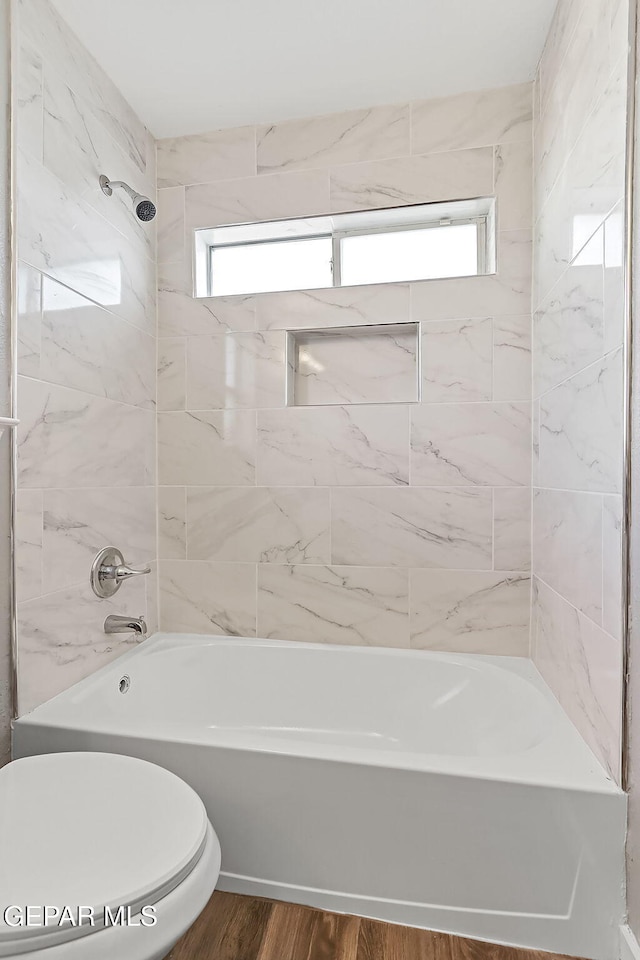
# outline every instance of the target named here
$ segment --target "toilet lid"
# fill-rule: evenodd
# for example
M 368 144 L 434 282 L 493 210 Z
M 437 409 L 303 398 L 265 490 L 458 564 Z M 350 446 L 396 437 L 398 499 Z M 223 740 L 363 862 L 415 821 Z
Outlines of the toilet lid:
M 31 757 L 14 761 L 0 770 L 0 957 L 3 944 L 11 941 L 15 948 L 38 937 L 59 942 L 91 931 L 91 925 L 74 926 L 68 918 L 60 926 L 55 918 L 46 926 L 13 926 L 17 913 L 5 918 L 5 908 L 11 905 L 70 907 L 84 906 L 92 909 L 96 927 L 103 927 L 105 905 L 114 912 L 119 906 L 130 907 L 133 917 L 142 906 L 156 902 L 177 886 L 194 867 L 205 845 L 208 817 L 200 797 L 181 779 L 160 767 L 137 758 L 103 753 L 64 753 Z M 32 917 L 42 922 L 42 910 Z

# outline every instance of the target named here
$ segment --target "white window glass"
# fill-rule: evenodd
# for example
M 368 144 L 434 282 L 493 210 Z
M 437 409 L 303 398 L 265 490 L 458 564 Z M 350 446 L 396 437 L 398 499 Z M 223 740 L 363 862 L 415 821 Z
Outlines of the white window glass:
M 476 223 L 458 224 L 347 236 L 341 238 L 341 285 L 353 285 L 477 275 L 478 271 L 478 233 Z
M 211 246 L 211 295 L 215 296 L 328 287 L 332 286 L 332 239 L 328 237 L 216 246 Z

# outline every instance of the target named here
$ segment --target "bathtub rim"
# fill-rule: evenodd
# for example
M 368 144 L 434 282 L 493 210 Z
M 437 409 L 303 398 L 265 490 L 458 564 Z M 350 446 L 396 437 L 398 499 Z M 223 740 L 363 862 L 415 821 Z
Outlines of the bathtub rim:
M 472 779 L 493 780 L 520 785 L 605 794 L 623 794 L 622 790 L 596 757 L 565 713 L 532 661 L 528 658 L 387 647 L 369 647 L 222 635 L 168 632 L 162 631 L 151 635 L 99 669 L 15 720 L 12 725 L 14 742 L 23 728 L 43 726 L 62 731 L 83 731 L 132 739 L 147 739 L 263 754 L 413 771 Z M 86 707 L 86 694 L 108 677 L 113 678 L 126 673 L 125 665 L 133 659 L 187 646 L 232 646 L 236 644 L 284 649 L 303 648 L 336 655 L 348 651 L 366 655 L 411 659 L 430 659 L 464 664 L 480 662 L 531 683 L 544 697 L 552 713 L 552 735 L 528 750 L 509 755 L 468 755 L 398 752 L 266 737 L 260 742 L 255 735 L 229 742 L 190 736 L 187 723 L 171 730 L 172 721 L 159 731 L 149 725 L 122 727 L 101 716 L 88 717 L 85 710 L 74 717 L 74 699 L 82 696 Z

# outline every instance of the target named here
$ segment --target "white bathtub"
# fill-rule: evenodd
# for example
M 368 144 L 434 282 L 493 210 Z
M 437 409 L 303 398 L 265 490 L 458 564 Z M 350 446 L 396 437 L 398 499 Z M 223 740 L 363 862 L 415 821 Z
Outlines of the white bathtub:
M 208 637 L 157 635 L 93 676 L 15 722 L 15 756 L 63 750 L 96 749 L 138 756 L 158 763 L 180 775 L 202 795 L 223 850 L 222 889 L 288 900 L 505 943 L 606 960 L 618 958 L 618 925 L 622 922 L 625 797 L 601 769 L 528 660 Z

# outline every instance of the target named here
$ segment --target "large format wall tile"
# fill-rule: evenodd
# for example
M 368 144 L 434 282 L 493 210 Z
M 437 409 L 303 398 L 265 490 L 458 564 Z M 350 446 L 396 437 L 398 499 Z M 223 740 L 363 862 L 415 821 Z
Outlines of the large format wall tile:
M 154 413 L 150 411 L 85 394 L 78 391 L 20 378 L 18 401 L 21 421 L 18 438 L 18 484 L 19 488 L 108 486 L 119 487 L 146 485 L 154 482 Z
M 182 338 L 166 338 L 158 341 L 157 354 L 157 397 L 158 411 L 169 411 L 184 410 L 186 405 L 186 340 Z
M 165 560 L 160 562 L 160 615 L 163 630 L 184 632 L 252 637 L 256 632 L 256 568 L 254 564 L 187 562 Z
M 330 172 L 331 192 L 331 210 L 335 212 L 450 200 L 453 196 L 460 199 L 490 195 L 493 190 L 493 151 L 490 147 L 445 153 L 375 161 L 332 168 Z
M 384 106 L 268 125 L 259 126 L 256 131 L 258 173 L 272 173 L 290 170 L 313 169 L 330 164 L 340 164 L 389 157 L 403 156 L 409 154 L 409 104 L 397 106 Z
M 492 400 L 493 386 L 493 324 L 491 319 L 461 320 L 435 321 L 423 324 L 422 345 L 423 400 L 429 402 L 465 400 L 472 401 Z
M 183 261 L 158 265 L 158 337 L 205 336 L 228 331 L 251 331 L 256 327 L 255 297 L 209 298 L 194 298 L 191 272 Z
M 495 487 L 494 492 L 494 565 L 495 570 L 514 571 L 528 571 L 531 566 L 531 507 L 532 493 L 528 485 L 523 487 L 507 488 Z
M 148 172 L 144 176 L 136 164 L 122 151 L 102 124 L 93 114 L 89 103 L 66 85 L 55 73 L 48 71 L 45 78 L 44 91 L 43 157 L 45 166 L 64 183 L 111 223 L 125 236 L 135 237 L 147 257 L 155 258 L 154 232 L 132 215 L 130 198 L 122 191 L 117 190 L 108 198 L 99 187 L 99 177 L 106 171 L 118 171 L 113 178 L 125 180 L 143 194 L 155 195 L 156 185 Z
M 40 379 L 121 402 L 152 408 L 155 398 L 155 339 L 137 327 L 117 317 L 45 276 L 42 285 L 42 311 Z
M 514 142 L 531 139 L 531 129 L 533 98 L 531 84 L 525 83 L 501 88 L 466 93 L 412 103 L 412 153 L 420 154 L 435 153 Z
M 43 571 L 42 560 L 43 520 L 43 490 L 19 489 L 16 494 L 16 525 L 15 538 L 16 590 L 18 602 L 35 598 L 42 594 Z
M 411 283 L 412 320 L 433 320 L 481 318 L 530 314 L 531 308 L 531 240 L 530 231 L 517 230 L 498 234 L 497 241 L 498 262 L 496 274 L 459 279 L 454 278 Z
M 158 263 L 173 262 L 183 260 L 185 256 L 185 189 L 180 187 L 159 190 L 158 195 Z
M 408 571 L 394 568 L 378 569 L 353 566 L 270 566 L 258 567 L 258 632 L 261 637 L 310 642 L 326 642 L 372 646 L 409 647 Z
M 621 493 L 623 476 L 623 418 L 624 414 L 623 393 L 623 359 L 621 350 L 591 365 L 580 373 L 545 394 L 540 400 L 540 485 L 548 487 Z
M 527 656 L 529 636 L 530 582 L 528 575 L 486 572 L 413 570 L 411 574 L 411 646 L 415 648 L 472 653 L 484 653 L 490 646 L 492 653 L 516 656 Z
M 524 272 L 519 277 L 503 277 L 499 275 L 490 275 L 468 278 L 464 284 L 452 279 L 428 281 L 412 284 L 412 300 L 413 318 L 421 320 L 440 320 L 464 318 L 483 318 L 491 315 L 500 316 L 526 313 L 530 309 L 531 293 L 530 271 Z
M 493 323 L 493 399 L 497 401 L 502 400 L 531 400 L 532 381 L 531 366 L 532 362 L 531 351 L 531 316 L 517 316 L 515 317 L 497 317 Z
M 255 132 L 253 127 L 246 126 L 225 130 L 219 130 L 208 133 L 176 138 L 168 138 L 157 142 L 158 184 L 159 188 L 182 186 L 219 180 L 253 176 L 256 172 L 255 149 Z
M 196 410 L 207 409 L 280 407 L 286 403 L 286 335 L 283 330 L 272 332 L 232 333 L 189 339 L 186 350 L 187 408 Z
M 108 600 L 97 600 L 92 591 L 87 577 L 83 583 L 18 604 L 17 616 L 19 643 L 18 668 L 18 710 L 22 715 L 96 671 L 119 655 L 128 651 L 139 639 L 134 635 L 125 634 L 114 636 L 105 635 L 103 626 L 105 618 L 111 614 L 136 617 L 146 608 L 145 584 L 140 581 L 130 584 L 126 596 L 122 593 Z
M 594 621 L 600 624 L 602 615 L 602 498 L 595 494 L 537 489 L 533 499 L 533 568 L 536 575 Z
M 379 324 L 403 323 L 410 319 L 409 284 L 380 284 L 267 294 L 256 297 L 257 323 L 259 329 L 282 329 L 287 330 Z
M 492 497 L 491 490 L 451 488 L 381 488 L 351 488 L 332 491 L 332 561 L 338 564 L 489 569 L 492 563 Z
M 197 412 L 161 412 L 158 419 L 158 474 L 160 485 L 209 485 L 214 484 L 231 485 L 253 485 L 255 481 L 255 413 L 249 411 Z
M 533 400 L 532 405 L 532 488 L 539 486 L 539 461 L 540 429 L 540 400 Z
M 605 496 L 603 500 L 603 605 L 602 624 L 604 629 L 613 637 L 621 641 L 623 634 L 623 612 L 621 600 L 623 593 L 623 535 L 624 505 L 622 496 Z
M 622 689 L 622 652 L 620 643 L 579 612 L 559 594 L 550 589 L 546 584 L 536 580 L 534 597 L 536 626 L 534 645 L 535 660 L 543 676 L 551 686 L 563 707 L 595 754 L 617 780 L 620 775 L 621 697 Z
M 150 574 L 145 577 L 145 587 L 146 619 L 149 637 L 159 631 L 159 594 L 158 571 L 158 564 L 156 560 L 149 564 L 150 570 Z
M 17 114 L 16 131 L 18 148 L 31 154 L 42 162 L 43 152 L 43 80 L 42 59 L 35 49 L 28 43 L 22 42 L 19 49 L 16 82 L 16 108 Z
M 330 561 L 330 505 L 328 489 L 201 487 L 187 489 L 187 555 L 190 560 L 220 560 L 287 564 L 308 563 L 325 563 Z
M 40 375 L 42 320 L 42 297 L 43 275 L 37 270 L 22 262 L 18 262 L 17 305 L 17 372 L 21 375 L 38 379 Z
M 624 345 L 625 340 L 625 222 L 624 203 L 621 201 L 604 223 L 604 293 L 603 300 L 604 332 L 604 352 L 609 352 Z
M 525 403 L 469 403 L 426 405 L 412 409 L 411 466 L 411 482 L 416 485 L 440 486 L 451 485 L 529 485 L 531 472 L 530 435 L 530 405 Z
M 564 273 L 551 294 L 534 314 L 533 324 L 534 338 L 533 368 L 534 378 L 534 391 L 536 396 L 557 385 L 601 357 L 604 349 L 604 296 L 602 259 L 595 257 L 596 262 L 590 264 L 574 263 Z
M 260 411 L 258 417 L 257 481 L 261 485 L 370 485 L 409 484 L 409 408 L 402 406 L 367 406 L 342 406 L 320 409 L 306 408 Z
M 26 153 L 20 156 L 20 177 L 18 185 L 18 251 L 21 259 L 86 297 L 151 333 L 155 331 L 155 263 L 149 258 L 140 254 L 139 244 L 125 237 L 87 204 Z
M 497 199 L 497 208 L 498 230 L 503 231 L 517 230 L 531 228 L 533 224 L 533 204 L 531 170 L 533 161 L 532 152 L 532 143 L 530 139 L 519 142 L 501 144 L 495 151 L 495 192 Z
M 73 90 L 82 92 L 96 118 L 105 128 L 124 153 L 144 172 L 150 162 L 153 143 L 146 129 L 122 95 L 60 16 L 49 0 L 20 0 L 17 12 L 20 33 L 34 49 L 38 51 L 67 85 Z
M 598 115 L 599 107 L 611 76 L 615 76 L 615 68 L 623 63 L 626 71 L 627 38 L 621 34 L 615 41 L 610 29 L 608 2 L 587 3 L 576 17 L 576 7 L 569 26 L 565 60 L 559 65 L 540 121 L 537 170 L 537 194 L 539 207 L 543 206 L 565 161 L 580 141 L 580 134 Z M 610 103 L 608 111 L 608 145 L 613 145 L 613 154 L 619 153 L 624 132 L 619 129 L 620 113 Z M 605 145 L 598 137 L 588 134 L 594 159 Z
M 186 560 L 186 488 L 182 486 L 171 487 L 161 486 L 157 489 L 158 499 L 158 555 L 160 559 Z
M 43 509 L 44 518 L 42 549 L 43 573 L 43 594 L 69 587 L 87 580 L 92 561 L 100 549 L 113 543 L 120 549 L 128 563 L 141 566 L 155 559 L 155 492 L 153 487 L 124 488 L 114 497 L 109 488 L 44 490 Z
M 598 220 L 607 215 L 625 193 L 625 152 L 623 148 L 626 134 L 626 104 L 627 54 L 624 48 L 618 52 L 619 59 L 609 79 L 603 83 L 592 100 L 592 107 L 585 122 L 583 117 L 577 119 L 568 114 L 575 124 L 574 137 L 567 155 L 562 152 L 563 140 L 553 144 L 552 150 L 543 161 L 552 169 L 552 175 L 559 172 L 558 167 L 565 162 L 559 181 L 565 192 L 568 185 L 574 186 L 570 197 L 577 213 L 588 214 L 597 219 L 593 224 L 594 230 Z M 538 193 L 546 207 L 558 202 L 555 184 L 550 187 L 546 177 L 540 177 Z M 563 122 L 559 129 L 567 137 L 571 130 L 571 124 Z
M 587 121 L 577 142 L 567 157 L 567 161 L 542 210 L 536 230 L 536 248 L 537 278 L 535 304 L 539 304 L 549 293 L 566 268 L 574 259 L 623 197 L 625 189 L 625 114 L 626 106 L 624 97 L 619 97 L 623 88 L 622 75 L 615 82 L 611 97 L 604 94 L 600 109 L 593 112 Z M 621 63 L 621 70 L 626 72 L 626 64 Z
M 326 171 L 314 170 L 216 182 L 186 187 L 186 219 L 187 229 L 212 227 L 217 225 L 307 216 L 327 213 L 329 209 L 329 177 Z

